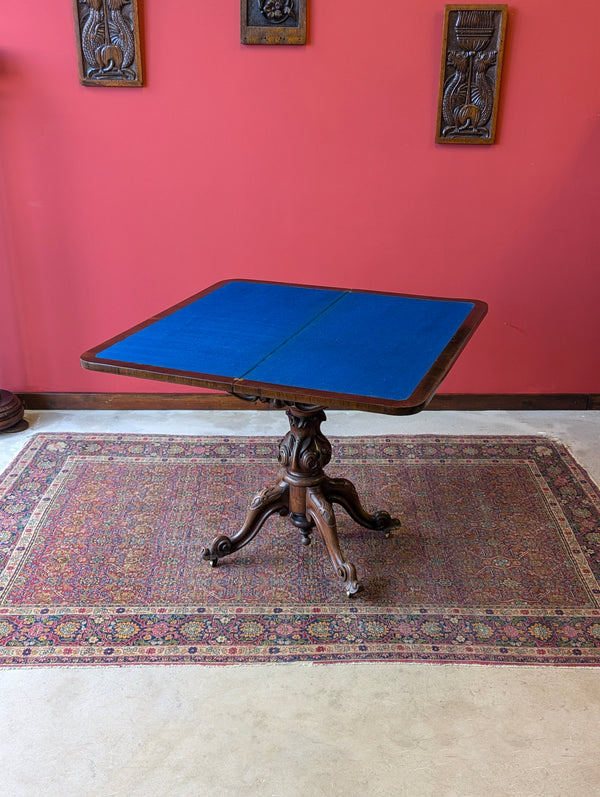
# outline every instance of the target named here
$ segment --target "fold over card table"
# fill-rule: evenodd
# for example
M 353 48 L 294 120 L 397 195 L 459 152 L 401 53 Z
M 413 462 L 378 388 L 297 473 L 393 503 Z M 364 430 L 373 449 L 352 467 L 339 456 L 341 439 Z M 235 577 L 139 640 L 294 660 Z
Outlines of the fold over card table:
M 383 510 L 370 514 L 362 506 L 354 485 L 346 479 L 328 477 L 324 470 L 331 457 L 331 445 L 320 430 L 327 407 L 402 415 L 423 410 L 488 310 L 484 301 L 436 298 L 253 281 L 222 281 L 81 355 L 83 368 L 225 391 L 247 401 L 261 401 L 286 410 L 291 428 L 279 445 L 280 476 L 276 483 L 261 490 L 251 501 L 243 526 L 233 535 L 219 534 L 202 554 L 212 565 L 252 541 L 271 514 L 288 515 L 308 546 L 315 527 L 322 537 L 336 573 L 350 597 L 360 590 L 355 568 L 341 553 L 333 504 L 341 505 L 355 521 L 366 528 L 388 532 L 400 523 Z

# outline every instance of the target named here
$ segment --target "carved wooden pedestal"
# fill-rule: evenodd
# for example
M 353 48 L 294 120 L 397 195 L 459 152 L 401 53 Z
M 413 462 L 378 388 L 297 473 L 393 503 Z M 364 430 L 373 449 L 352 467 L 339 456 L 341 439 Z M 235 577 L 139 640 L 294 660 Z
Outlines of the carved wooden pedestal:
M 310 545 L 312 532 L 315 527 L 324 541 L 334 568 L 349 597 L 360 589 L 354 564 L 345 561 L 339 545 L 335 515 L 331 504 L 340 504 L 357 523 L 369 529 L 386 531 L 386 536 L 401 523 L 384 510 L 369 514 L 363 508 L 354 485 L 347 479 L 327 477 L 323 469 L 331 460 L 331 445 L 319 428 L 326 417 L 323 408 L 296 404 L 288 406 L 287 413 L 291 429 L 279 445 L 278 459 L 283 469 L 280 481 L 274 486 L 263 489 L 252 499 L 242 528 L 231 537 L 223 535 L 216 537 L 209 548 L 204 548 L 202 556 L 216 566 L 219 559 L 243 547 L 255 537 L 271 514 L 289 515 L 291 521 L 301 532 L 303 545 Z

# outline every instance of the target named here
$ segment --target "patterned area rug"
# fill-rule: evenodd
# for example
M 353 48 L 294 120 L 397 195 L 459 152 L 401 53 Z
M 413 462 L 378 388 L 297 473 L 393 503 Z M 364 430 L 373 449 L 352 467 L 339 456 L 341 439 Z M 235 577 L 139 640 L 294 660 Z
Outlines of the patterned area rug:
M 403 520 L 391 538 L 357 527 L 340 507 L 336 510 L 342 551 L 355 564 L 364 591 L 348 600 L 316 533 L 311 547 L 300 545 L 300 534 L 287 518 L 272 516 L 249 545 L 212 568 L 200 558 L 203 546 L 219 533 L 236 531 L 255 492 L 276 482 L 277 439 L 128 435 L 44 434 L 33 437 L 0 480 L 0 661 L 4 666 L 207 663 L 385 661 L 512 663 L 599 665 L 600 661 L 600 492 L 564 447 L 541 437 L 399 437 L 331 438 L 334 452 L 327 474 L 353 480 L 367 510 L 387 509 Z

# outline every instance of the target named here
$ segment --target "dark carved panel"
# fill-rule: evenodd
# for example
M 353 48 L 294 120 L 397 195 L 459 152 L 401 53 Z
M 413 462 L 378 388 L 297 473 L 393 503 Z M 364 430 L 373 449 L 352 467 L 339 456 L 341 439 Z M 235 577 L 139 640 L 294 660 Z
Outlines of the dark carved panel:
M 495 137 L 500 83 L 507 15 L 507 5 L 448 5 L 445 10 L 445 14 L 436 139 L 437 143 L 494 143 Z
M 79 60 L 80 81 L 83 85 L 100 86 L 143 86 L 142 62 L 139 27 L 138 0 L 73 0 L 73 4 Z
M 306 6 L 307 0 L 241 0 L 241 41 L 245 44 L 306 44 Z

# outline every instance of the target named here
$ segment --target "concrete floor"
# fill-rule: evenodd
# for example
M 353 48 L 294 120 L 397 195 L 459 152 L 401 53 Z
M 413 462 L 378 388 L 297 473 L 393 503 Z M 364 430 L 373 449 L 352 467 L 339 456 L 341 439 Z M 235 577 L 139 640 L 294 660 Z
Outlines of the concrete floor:
M 303 797 L 367 795 L 537 797 L 600 795 L 600 673 L 599 669 L 417 664 L 349 665 L 282 664 L 226 667 L 183 666 L 0 671 L 0 794 L 15 797 L 152 797 L 159 795 L 190 797 Z M 593 478 L 600 484 L 600 412 L 510 413 L 424 413 L 406 419 L 332 411 L 323 429 L 329 437 L 347 434 L 545 434 L 564 442 Z M 288 421 L 278 412 L 60 412 L 28 412 L 29 431 L 0 436 L 0 470 L 8 464 L 32 433 L 40 431 L 284 435 Z

